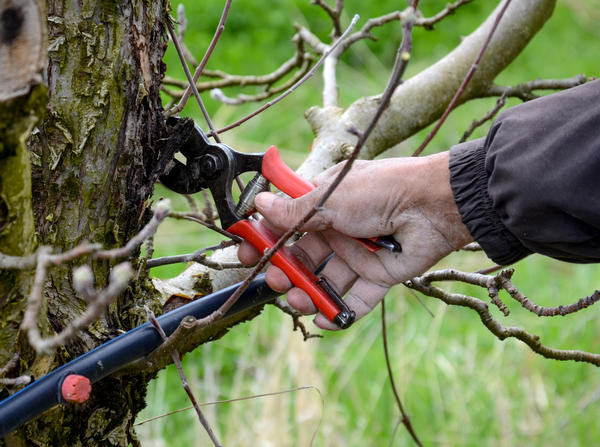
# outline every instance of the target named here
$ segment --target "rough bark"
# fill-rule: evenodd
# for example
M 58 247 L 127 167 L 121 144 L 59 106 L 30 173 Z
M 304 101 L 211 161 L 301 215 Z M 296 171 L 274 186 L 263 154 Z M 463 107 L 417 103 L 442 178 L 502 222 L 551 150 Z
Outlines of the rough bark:
M 48 34 L 48 61 L 43 73 L 48 93 L 46 116 L 38 125 L 29 140 L 29 153 L 17 152 L 26 166 L 30 154 L 33 167 L 29 177 L 25 166 L 20 174 L 31 186 L 33 201 L 21 198 L 34 211 L 20 217 L 28 222 L 31 235 L 35 231 L 40 244 L 49 245 L 62 252 L 86 240 L 112 247 L 123 245 L 147 221 L 153 185 L 175 148 L 169 139 L 172 132 L 164 123 L 158 88 L 164 71 L 162 59 L 166 41 L 163 24 L 166 14 L 166 2 L 111 2 L 48 0 L 46 7 Z M 4 439 L 6 445 L 126 445 L 137 444 L 131 425 L 135 415 L 143 405 L 147 373 L 135 376 L 105 380 L 96 385 L 91 400 L 80 406 L 67 405 L 48 412 Z M 1 340 L 0 359 L 16 348 L 20 354 L 19 372 L 38 378 L 57 366 L 145 320 L 142 304 L 160 312 L 158 297 L 143 270 L 138 279 L 82 337 L 57 351 L 54 355 L 36 355 L 18 329 L 31 274 L 4 273 L 1 283 L 3 309 L 7 306 L 15 311 L 1 314 L 3 328 L 8 322 L 13 331 Z M 45 289 L 45 303 L 39 323 L 43 333 L 49 334 L 61 329 L 85 308 L 85 303 L 77 297 L 71 285 L 71 264 L 51 269 Z M 92 264 L 98 288 L 106 284 L 111 265 L 107 262 L 80 260 Z M 33 252 L 33 244 L 22 234 L 22 254 Z M 21 143 L 30 129 L 30 125 L 19 134 Z M 9 183 L 3 174 L 3 185 Z

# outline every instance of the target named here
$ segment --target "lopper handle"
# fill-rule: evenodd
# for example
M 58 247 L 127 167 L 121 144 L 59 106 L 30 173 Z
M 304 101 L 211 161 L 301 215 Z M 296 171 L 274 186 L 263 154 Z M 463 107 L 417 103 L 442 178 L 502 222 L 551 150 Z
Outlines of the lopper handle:
M 262 175 L 266 178 L 280 190 L 293 198 L 297 198 L 311 191 L 315 188 L 313 184 L 301 178 L 290 168 L 283 162 L 276 147 L 272 145 L 265 153 L 263 157 L 262 168 Z M 375 252 L 384 247 L 396 252 L 402 251 L 400 245 L 389 236 L 381 238 L 354 238 L 371 252 Z
M 317 308 L 328 320 L 333 322 L 343 329 L 350 326 L 354 320 L 354 312 L 350 311 L 338 295 L 329 287 L 329 294 L 319 283 L 319 279 L 298 260 L 288 248 L 284 246 L 277 251 L 271 259 L 271 263 L 281 269 L 295 286 L 300 288 L 308 294 Z M 226 230 L 241 237 L 252 244 L 260 253 L 264 253 L 275 245 L 278 238 L 258 222 L 242 219 L 231 226 Z

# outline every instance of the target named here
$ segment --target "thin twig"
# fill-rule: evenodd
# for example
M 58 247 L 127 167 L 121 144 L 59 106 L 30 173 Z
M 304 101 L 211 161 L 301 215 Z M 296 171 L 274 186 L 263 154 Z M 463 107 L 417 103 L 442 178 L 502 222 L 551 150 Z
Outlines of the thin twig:
M 538 90 L 565 90 L 585 83 L 593 79 L 583 74 L 579 74 L 570 78 L 562 79 L 538 79 L 513 86 L 503 86 L 493 85 L 485 92 L 477 96 L 480 97 L 498 96 L 505 95 L 508 97 L 515 97 L 520 99 L 526 101 L 540 97 L 532 92 Z
M 426 304 L 419 296 L 419 295 L 414 292 L 414 290 L 407 288 L 409 292 L 418 302 L 432 318 L 436 318 L 435 317 L 434 313 L 430 310 Z
M 459 142 L 460 143 L 464 142 L 469 138 L 473 131 L 488 121 L 494 118 L 495 116 L 505 104 L 507 95 L 504 92 L 498 99 L 495 104 L 493 108 L 490 110 L 481 118 L 473 121 L 469 127 L 464 133 Z M 464 246 L 461 250 L 465 250 Z M 481 250 L 481 248 L 478 249 Z
M 168 111 L 167 115 L 171 116 L 180 112 L 185 106 L 192 92 L 199 98 L 198 91 L 196 87 L 196 83 L 203 71 L 224 29 L 228 14 L 231 6 L 232 0 L 226 0 L 226 2 L 221 17 L 211 41 L 200 63 L 196 68 L 193 78 L 187 77 L 188 69 L 186 75 L 189 83 L 179 103 L 175 107 Z M 210 120 L 206 120 L 211 130 L 214 130 L 211 126 Z M 186 70 L 187 66 L 183 61 Z M 214 138 L 217 142 L 218 137 Z M 206 113 L 205 118 L 209 115 Z
M 475 60 L 466 75 L 454 96 L 447 107 L 442 116 L 438 121 L 435 126 L 423 142 L 411 156 L 419 156 L 436 134 L 447 118 L 450 113 L 457 104 L 459 99 L 465 90 L 469 82 L 472 78 L 498 26 L 506 10 L 510 4 L 512 0 L 505 0 L 504 4 L 498 13 L 492 26 Z
M 311 54 L 303 52 L 300 47 L 294 56 L 287 60 L 279 67 L 270 73 L 263 75 L 235 75 L 220 71 L 214 71 L 210 73 L 214 76 L 218 78 L 217 80 L 201 82 L 197 82 L 196 86 L 199 92 L 206 91 L 234 86 L 259 86 L 263 85 L 269 87 L 274 84 L 288 74 L 295 68 L 302 67 L 304 64 L 312 62 L 315 58 Z M 187 88 L 188 82 L 167 76 L 162 81 L 163 86 L 172 86 L 183 89 Z M 177 99 L 182 98 L 184 92 L 170 92 L 166 89 L 162 89 L 169 95 Z M 204 76 L 208 75 L 205 71 Z
M 238 243 L 242 243 L 242 238 L 227 231 L 222 229 L 213 223 L 206 221 L 201 218 L 205 216 L 197 216 L 190 213 L 182 213 L 172 212 L 169 217 L 173 218 L 178 219 L 188 220 L 202 225 Z
M 171 351 L 171 355 L 180 377 L 182 384 L 182 386 L 186 392 L 196 412 L 201 423 L 209 436 L 215 447 L 222 447 L 205 417 L 202 412 L 193 393 L 190 388 L 185 373 L 183 369 L 178 351 L 175 349 Z M 169 340 L 159 323 L 149 309 L 148 310 L 150 316 L 150 320 L 153 325 L 164 341 Z
M 218 133 L 222 133 L 237 127 L 245 122 L 261 113 L 286 97 L 294 91 L 313 75 L 318 69 L 326 58 L 331 54 L 353 28 L 358 19 L 358 15 L 356 15 L 347 29 L 331 46 L 328 51 L 324 53 L 314 66 L 298 81 L 286 91 L 274 99 L 266 103 L 255 111 L 248 115 L 225 127 L 218 130 Z
M 195 82 L 190 72 L 182 49 L 170 19 L 166 21 L 168 30 L 175 47 L 183 69 L 191 89 L 202 112 L 206 122 L 211 131 L 211 135 L 217 143 L 220 143 L 220 139 L 217 132 L 216 132 L 211 119 L 202 100 L 196 87 Z
M 304 341 L 313 338 L 322 338 L 322 335 L 318 334 L 313 334 L 309 332 L 306 328 L 304 324 L 300 319 L 303 315 L 295 309 L 286 301 L 279 297 L 272 303 L 272 304 L 278 308 L 285 313 L 291 316 L 293 323 L 293 329 L 295 332 L 298 328 L 300 330 L 303 336 Z
M 418 446 L 422 447 L 422 444 L 417 435 L 413 427 L 410 419 L 404 408 L 394 381 L 390 359 L 387 338 L 387 333 L 385 313 L 385 301 L 381 300 L 381 310 L 382 336 L 384 353 L 388 375 L 393 394 L 400 412 L 402 416 L 401 421 L 410 435 Z
M 339 37 L 342 33 L 342 29 L 340 19 L 343 7 L 343 1 L 337 0 L 335 9 L 326 4 L 323 0 L 313 0 L 312 4 L 320 7 L 328 14 L 332 21 L 334 28 L 332 37 Z
M 237 245 L 235 241 L 230 240 L 226 241 L 223 241 L 216 245 L 202 248 L 192 253 L 180 255 L 168 256 L 148 260 L 147 263 L 148 268 L 152 268 L 177 263 L 198 262 L 218 270 L 222 270 L 228 268 L 240 268 L 247 267 L 247 265 L 239 263 L 219 263 L 212 261 L 206 259 L 206 252 L 221 249 L 235 245 Z
M 523 308 L 541 317 L 564 316 L 577 312 L 590 306 L 596 303 L 600 300 L 600 290 L 594 291 L 592 295 L 580 299 L 576 302 L 565 306 L 561 305 L 554 307 L 546 307 L 537 305 L 518 290 L 510 280 L 510 279 L 515 270 L 511 269 L 507 269 L 496 275 L 497 280 L 503 289 L 507 291 L 511 297 L 521 304 Z
M 272 88 L 268 88 L 261 92 L 253 95 L 244 94 L 240 94 L 235 97 L 229 97 L 219 88 L 212 89 L 210 93 L 212 98 L 228 105 L 239 105 L 250 102 L 256 102 L 264 100 L 284 91 L 289 88 L 305 75 L 310 69 L 310 65 L 312 61 L 310 58 L 306 58 L 303 64 L 297 72 L 287 81 L 279 86 Z
M 236 402 L 280 395 L 306 390 L 315 390 L 319 395 L 321 403 L 321 413 L 319 421 L 313 433 L 310 444 L 312 445 L 322 423 L 324 412 L 324 398 L 320 388 L 310 385 L 308 386 L 300 386 L 295 388 L 273 392 L 241 397 L 197 404 L 200 406 L 205 406 Z M 187 406 L 189 407 L 182 408 L 157 416 L 150 418 L 134 424 L 134 426 L 137 426 L 179 413 L 194 408 L 193 406 Z
M 469 3 L 474 0 L 458 0 L 453 3 L 447 4 L 445 8 L 433 16 L 428 18 L 419 18 L 415 24 L 415 26 L 421 26 L 428 30 L 432 30 L 436 24 L 445 18 L 449 15 L 454 14 L 455 11 L 462 6 Z
M 449 15 L 454 13 L 456 9 L 473 0 L 459 0 L 455 2 L 448 4 L 445 8 L 433 16 L 428 18 L 422 17 L 419 11 L 411 11 L 408 8 L 403 11 L 394 11 L 381 16 L 368 19 L 363 27 L 348 37 L 344 43 L 344 50 L 360 40 L 367 39 L 375 41 L 378 39 L 370 32 L 374 27 L 378 27 L 392 22 L 399 21 L 412 20 L 415 26 L 419 26 L 429 30 L 433 29 L 433 25 L 437 23 Z M 409 17 L 410 14 L 414 17 Z

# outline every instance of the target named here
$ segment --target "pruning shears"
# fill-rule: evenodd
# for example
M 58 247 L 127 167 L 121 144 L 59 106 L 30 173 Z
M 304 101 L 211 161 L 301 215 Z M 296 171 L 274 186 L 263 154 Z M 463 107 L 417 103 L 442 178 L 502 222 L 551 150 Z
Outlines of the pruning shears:
M 283 162 L 276 147 L 272 145 L 266 152 L 250 154 L 239 152 L 222 143 L 211 143 L 206 135 L 199 126 L 195 125 L 193 132 L 179 149 L 186 159 L 185 164 L 174 158 L 160 181 L 171 190 L 184 194 L 192 194 L 204 189 L 210 190 L 223 228 L 251 243 L 260 253 L 264 253 L 275 245 L 278 238 L 251 215 L 255 212 L 254 199 L 258 193 L 269 190 L 271 183 L 281 191 L 293 198 L 299 197 L 313 190 L 315 186 L 300 177 Z M 341 328 L 348 328 L 355 320 L 355 313 L 349 309 L 340 296 L 324 277 L 318 277 L 299 261 L 288 248 L 283 247 L 272 256 L 271 263 L 281 269 L 295 286 L 300 288 L 307 293 L 318 310 L 329 320 Z M 372 252 L 385 248 L 395 252 L 401 251 L 401 246 L 391 236 L 367 239 L 357 239 L 365 248 Z M 237 176 L 246 172 L 256 172 L 255 176 L 244 188 L 237 205 L 233 199 L 232 186 Z

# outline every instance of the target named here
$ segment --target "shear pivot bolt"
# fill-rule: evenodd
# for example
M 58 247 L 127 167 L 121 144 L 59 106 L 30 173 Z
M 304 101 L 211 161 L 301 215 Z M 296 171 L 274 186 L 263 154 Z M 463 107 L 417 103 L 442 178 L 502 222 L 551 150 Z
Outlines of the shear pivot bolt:
M 69 374 L 64 380 L 61 387 L 61 393 L 64 400 L 68 402 L 79 403 L 85 402 L 89 397 L 91 390 L 91 383 L 87 377 L 75 374 Z
M 223 168 L 222 163 L 220 159 L 216 156 L 212 154 L 207 154 L 202 156 L 200 160 L 200 171 L 202 175 L 206 178 L 212 179 L 217 177 L 219 172 Z

